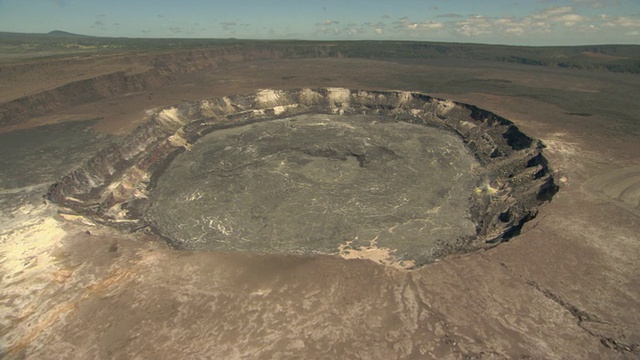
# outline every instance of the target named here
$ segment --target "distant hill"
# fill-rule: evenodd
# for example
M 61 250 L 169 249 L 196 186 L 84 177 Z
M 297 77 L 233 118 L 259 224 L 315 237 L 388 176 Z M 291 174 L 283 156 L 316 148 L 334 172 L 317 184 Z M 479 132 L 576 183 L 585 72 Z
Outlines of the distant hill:
M 0 31 L 0 41 L 10 39 L 20 39 L 26 41 L 46 39 L 57 38 L 71 38 L 94 39 L 101 39 L 98 37 L 87 35 L 77 34 L 59 30 L 55 30 L 47 33 L 28 33 L 10 32 L 6 32 Z
M 55 37 L 75 37 L 90 38 L 94 36 L 92 36 L 84 35 L 71 33 L 69 32 L 59 30 L 55 30 L 45 34 L 46 36 Z

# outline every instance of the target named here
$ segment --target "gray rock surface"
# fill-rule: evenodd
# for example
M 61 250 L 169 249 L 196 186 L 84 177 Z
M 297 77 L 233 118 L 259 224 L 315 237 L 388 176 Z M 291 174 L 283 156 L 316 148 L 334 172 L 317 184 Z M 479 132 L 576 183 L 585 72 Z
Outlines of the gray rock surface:
M 378 116 L 302 115 L 295 117 L 216 131 L 203 137 L 188 151 L 178 156 L 160 178 L 151 195 L 152 201 L 145 217 L 178 247 L 195 250 L 235 250 L 255 252 L 336 254 L 341 245 L 355 248 L 371 246 L 392 249 L 397 257 L 422 263 L 432 260 L 444 245 L 453 246 L 474 236 L 477 229 L 468 210 L 471 197 L 482 196 L 474 192 L 484 178 L 478 163 L 454 133 L 430 127 L 394 121 Z

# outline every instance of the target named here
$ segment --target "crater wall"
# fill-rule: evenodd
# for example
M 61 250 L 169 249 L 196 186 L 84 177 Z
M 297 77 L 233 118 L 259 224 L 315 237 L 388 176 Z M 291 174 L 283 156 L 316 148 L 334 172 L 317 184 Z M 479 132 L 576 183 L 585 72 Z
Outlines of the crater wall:
M 546 161 L 542 154 L 543 144 L 524 134 L 511 122 L 497 115 L 470 105 L 431 97 L 420 93 L 396 91 L 372 91 L 337 88 L 304 89 L 294 90 L 264 90 L 251 94 L 190 102 L 164 108 L 119 143 L 102 150 L 80 168 L 72 172 L 50 187 L 48 197 L 63 207 L 62 211 L 88 216 L 95 221 L 128 230 L 142 229 L 152 224 L 145 220 L 141 210 L 152 200 L 149 196 L 159 177 L 175 157 L 188 150 L 203 136 L 216 130 L 306 114 L 359 115 L 381 115 L 394 121 L 434 127 L 452 132 L 461 139 L 483 169 L 486 178 L 476 189 L 475 194 L 469 201 L 470 216 L 476 228 L 474 237 L 462 239 L 439 252 L 438 256 L 492 246 L 518 234 L 524 222 L 534 217 L 539 206 L 550 199 L 557 189 Z

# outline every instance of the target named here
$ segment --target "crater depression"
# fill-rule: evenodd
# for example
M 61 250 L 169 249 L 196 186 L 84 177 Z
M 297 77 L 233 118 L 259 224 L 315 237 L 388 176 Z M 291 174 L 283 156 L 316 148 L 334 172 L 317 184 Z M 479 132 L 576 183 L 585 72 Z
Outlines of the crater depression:
M 337 254 L 347 257 L 363 257 L 405 268 L 423 265 L 447 254 L 490 246 L 516 235 L 524 222 L 536 215 L 538 206 L 549 199 L 556 189 L 539 142 L 523 134 L 510 121 L 476 107 L 408 92 L 330 89 L 266 90 L 253 94 L 205 100 L 162 109 L 124 140 L 98 153 L 92 160 L 50 187 L 49 196 L 64 207 L 61 211 L 129 230 L 152 229 L 177 248 L 195 250 L 243 251 L 260 253 Z

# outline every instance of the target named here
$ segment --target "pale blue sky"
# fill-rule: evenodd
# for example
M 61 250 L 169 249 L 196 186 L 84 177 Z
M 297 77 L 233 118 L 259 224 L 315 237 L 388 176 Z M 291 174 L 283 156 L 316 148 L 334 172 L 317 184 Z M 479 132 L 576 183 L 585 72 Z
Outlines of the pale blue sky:
M 0 0 L 0 31 L 44 33 L 55 30 L 98 36 L 151 37 L 243 38 L 260 39 L 358 40 L 363 39 L 472 42 L 526 45 L 596 44 L 607 43 L 640 44 L 640 0 L 394 0 L 264 0 L 260 1 L 238 0 L 223 1 L 183 0 Z

